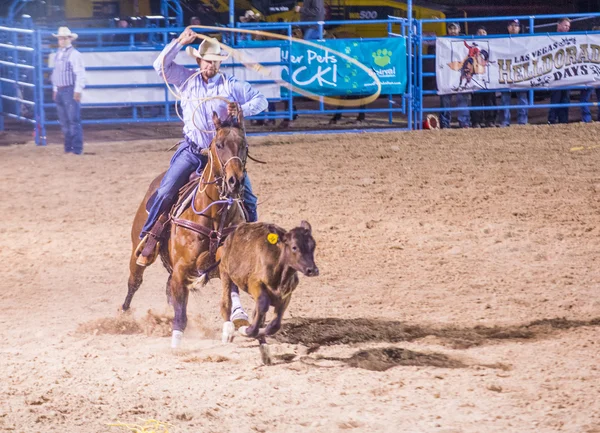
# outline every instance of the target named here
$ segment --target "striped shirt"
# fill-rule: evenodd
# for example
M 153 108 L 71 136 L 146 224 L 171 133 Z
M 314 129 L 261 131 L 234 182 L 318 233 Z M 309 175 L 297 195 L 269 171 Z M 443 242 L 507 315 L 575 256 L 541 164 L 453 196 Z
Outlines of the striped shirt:
M 164 77 L 168 83 L 174 85 L 181 96 L 182 115 L 184 122 L 184 134 L 201 148 L 208 148 L 213 138 L 215 127 L 212 120 L 213 110 L 223 121 L 227 116 L 227 103 L 216 98 L 202 103 L 198 100 L 212 96 L 221 96 L 241 105 L 242 113 L 246 117 L 260 113 L 267 108 L 268 103 L 264 95 L 251 87 L 248 83 L 239 81 L 234 77 L 222 73 L 218 73 L 206 83 L 200 75 L 186 83 L 187 79 L 196 72 L 174 63 L 174 59 L 183 47 L 177 40 L 174 40 L 166 46 L 154 63 L 154 68 L 162 78 L 162 69 L 164 60 Z
M 54 57 L 54 66 L 51 79 L 53 87 L 53 91 L 57 91 L 59 87 L 74 86 L 74 93 L 81 93 L 85 85 L 85 67 L 81 53 L 72 46 L 59 49 Z

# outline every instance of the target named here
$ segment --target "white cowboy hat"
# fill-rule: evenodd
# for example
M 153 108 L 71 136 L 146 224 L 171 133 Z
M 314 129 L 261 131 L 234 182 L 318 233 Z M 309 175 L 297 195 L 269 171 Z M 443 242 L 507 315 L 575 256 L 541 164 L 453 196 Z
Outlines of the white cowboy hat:
M 255 12 L 251 10 L 247 10 L 244 15 L 245 16 L 240 16 L 239 19 L 242 22 L 247 22 L 252 19 L 257 19 L 260 17 L 260 13 L 255 13 Z
M 69 28 L 67 27 L 59 27 L 58 32 L 57 34 L 52 34 L 52 36 L 57 37 L 69 37 L 73 40 L 77 39 L 79 34 L 71 32 Z
M 221 62 L 227 59 L 230 56 L 227 54 L 221 54 L 221 48 L 219 43 L 216 39 L 212 38 L 208 38 L 203 41 L 199 46 L 197 50 L 191 46 L 186 47 L 186 53 L 192 57 L 203 59 L 209 61 L 217 61 Z

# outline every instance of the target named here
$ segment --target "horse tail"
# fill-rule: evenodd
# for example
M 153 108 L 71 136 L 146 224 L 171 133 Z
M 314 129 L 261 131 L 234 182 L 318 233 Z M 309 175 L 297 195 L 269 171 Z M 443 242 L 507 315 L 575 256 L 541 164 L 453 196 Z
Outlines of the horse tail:
M 209 282 L 210 278 L 210 273 L 217 268 L 220 264 L 221 260 L 218 260 L 218 261 L 209 266 L 208 268 L 203 271 L 199 271 L 199 276 L 197 280 L 195 282 L 194 286 L 198 286 L 203 287 Z

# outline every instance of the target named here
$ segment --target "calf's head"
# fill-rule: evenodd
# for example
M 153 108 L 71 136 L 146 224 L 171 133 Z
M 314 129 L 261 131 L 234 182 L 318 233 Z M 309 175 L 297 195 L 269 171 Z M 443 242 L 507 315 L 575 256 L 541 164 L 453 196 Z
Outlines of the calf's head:
M 314 251 L 316 246 L 316 242 L 312 236 L 311 227 L 308 222 L 302 221 L 300 226 L 293 229 L 286 233 L 283 237 L 283 241 L 285 245 L 286 253 L 286 261 L 287 265 L 307 276 L 311 277 L 319 275 L 319 270 L 314 261 Z

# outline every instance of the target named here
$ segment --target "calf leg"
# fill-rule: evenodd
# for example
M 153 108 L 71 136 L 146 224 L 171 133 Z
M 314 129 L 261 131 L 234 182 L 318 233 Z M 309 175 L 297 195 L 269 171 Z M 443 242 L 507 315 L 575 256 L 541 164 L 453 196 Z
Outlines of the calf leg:
M 260 327 L 263 323 L 264 325 L 264 320 L 267 313 L 270 305 L 270 301 L 265 288 L 261 286 L 257 291 L 251 291 L 251 293 L 259 293 L 256 299 L 256 304 L 254 313 L 253 322 L 246 330 L 246 336 L 251 338 L 255 338 L 259 335 Z
M 265 321 L 266 317 L 266 312 L 257 324 L 259 346 L 259 350 L 261 355 L 261 359 L 264 365 L 272 365 L 272 360 L 269 347 L 266 341 L 265 333 L 261 331 L 264 326 Z M 267 310 L 268 312 L 268 305 Z
M 291 300 L 291 295 L 284 300 L 278 303 L 275 307 L 275 313 L 276 315 L 267 326 L 265 330 L 265 335 L 269 336 L 274 334 L 278 332 L 281 326 L 282 320 L 283 315 L 287 308 Z

